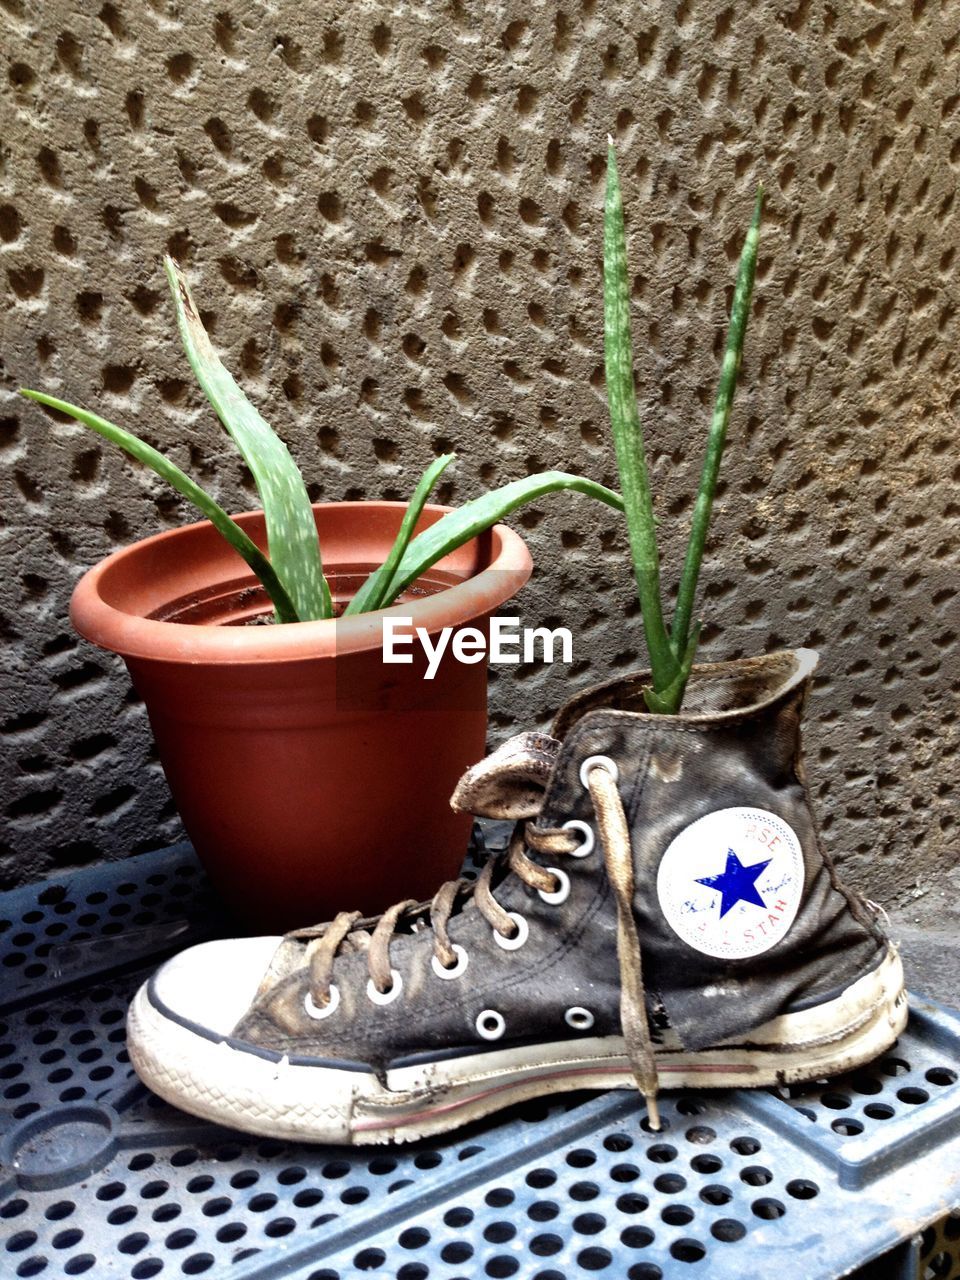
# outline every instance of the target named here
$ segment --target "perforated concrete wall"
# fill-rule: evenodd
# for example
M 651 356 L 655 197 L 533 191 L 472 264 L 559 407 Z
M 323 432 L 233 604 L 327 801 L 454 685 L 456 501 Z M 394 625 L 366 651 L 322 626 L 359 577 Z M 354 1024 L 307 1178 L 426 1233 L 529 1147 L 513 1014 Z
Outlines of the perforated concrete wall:
M 769 190 L 753 318 L 704 582 L 705 657 L 735 656 L 800 642 L 823 649 L 823 675 L 810 711 L 809 765 L 827 836 L 853 879 L 887 902 L 924 889 L 934 898 L 956 860 L 957 658 L 957 181 L 960 168 L 960 7 L 950 4 L 803 0 L 543 3 L 297 4 L 0 0 L 5 56 L 0 192 L 0 264 L 6 290 L 0 442 L 3 528 L 2 875 L 7 882 L 168 842 L 178 830 L 142 712 L 117 661 L 77 641 L 66 619 L 71 586 L 82 571 L 111 549 L 190 517 L 182 503 L 91 435 L 24 405 L 12 389 L 26 383 L 68 396 L 145 433 L 235 510 L 256 504 L 250 482 L 194 388 L 175 339 L 159 261 L 165 249 L 184 262 L 219 348 L 300 460 L 317 497 L 404 497 L 431 456 L 454 447 L 460 460 L 442 495 L 453 502 L 545 466 L 563 466 L 614 483 L 602 382 L 600 239 L 605 134 L 617 137 L 629 219 L 637 372 L 670 583 L 682 556 L 738 248 L 759 179 Z M 569 690 L 642 662 L 642 641 L 621 530 L 608 510 L 565 497 L 518 515 L 539 566 L 520 603 L 525 622 L 574 625 L 576 664 L 499 675 L 493 687 L 493 735 L 544 721 Z

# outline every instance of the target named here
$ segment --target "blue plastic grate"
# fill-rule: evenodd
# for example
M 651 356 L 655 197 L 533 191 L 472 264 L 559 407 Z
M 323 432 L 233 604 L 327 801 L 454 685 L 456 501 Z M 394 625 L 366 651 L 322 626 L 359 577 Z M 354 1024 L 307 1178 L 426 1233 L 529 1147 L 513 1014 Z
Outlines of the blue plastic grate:
M 915 999 L 909 1029 L 885 1058 L 847 1077 L 786 1090 L 664 1095 L 665 1132 L 645 1132 L 632 1093 L 577 1094 L 518 1107 L 441 1139 L 397 1148 L 325 1148 L 263 1140 L 233 1133 L 185 1115 L 150 1095 L 130 1072 L 122 1025 L 129 996 L 162 955 L 222 929 L 191 851 L 184 845 L 0 897 L 0 970 L 4 978 L 0 1028 L 0 1277 L 215 1277 L 337 1280 L 368 1275 L 414 1280 L 517 1276 L 561 1280 L 593 1274 L 637 1280 L 779 1274 L 804 1280 L 840 1276 L 872 1259 L 870 1280 L 960 1277 L 960 1219 L 944 1215 L 960 1201 L 960 1017 Z
M 2 975 L 2 1008 L 15 1006 L 19 997 L 35 1002 L 39 992 L 81 981 L 98 973 L 118 971 L 126 962 L 142 966 L 151 953 L 161 955 L 219 933 L 224 921 L 190 845 L 181 845 L 85 871 L 63 880 L 53 880 L 0 895 L 0 971 Z

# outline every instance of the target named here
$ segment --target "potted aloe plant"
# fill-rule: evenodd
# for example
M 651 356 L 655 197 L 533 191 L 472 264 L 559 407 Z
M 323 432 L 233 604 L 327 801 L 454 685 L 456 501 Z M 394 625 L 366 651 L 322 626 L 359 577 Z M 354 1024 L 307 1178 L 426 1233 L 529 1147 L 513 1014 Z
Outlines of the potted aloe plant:
M 432 637 L 447 626 L 482 625 L 528 578 L 533 564 L 522 538 L 499 522 L 519 505 L 556 491 L 575 490 L 622 509 L 619 495 L 589 480 L 555 471 L 525 477 L 452 510 L 426 502 L 453 455 L 440 456 L 426 469 L 409 502 L 311 503 L 296 463 L 217 357 L 179 267 L 165 259 L 180 335 L 196 378 L 254 476 L 263 510 L 232 517 L 168 458 L 130 432 L 51 394 L 23 391 L 30 399 L 99 433 L 153 470 L 201 510 L 205 521 L 142 540 L 106 558 L 80 579 L 72 598 L 71 619 L 82 636 L 121 655 L 146 705 L 162 764 L 188 834 L 223 896 L 258 928 L 291 927 L 306 918 L 323 919 L 347 902 L 373 912 L 405 893 L 426 893 L 459 868 L 469 823 L 447 803 L 461 772 L 483 754 L 486 729 L 486 662 L 464 664 L 446 656 L 430 681 L 414 649 L 411 665 L 383 665 L 383 612 L 406 617 Z

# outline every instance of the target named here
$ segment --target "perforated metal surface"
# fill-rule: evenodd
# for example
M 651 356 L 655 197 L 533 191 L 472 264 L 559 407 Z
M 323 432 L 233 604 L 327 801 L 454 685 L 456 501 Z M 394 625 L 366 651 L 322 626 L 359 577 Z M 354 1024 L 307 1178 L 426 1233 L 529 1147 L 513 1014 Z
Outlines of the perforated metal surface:
M 0 765 L 5 781 L 0 872 L 7 882 L 173 840 L 177 827 L 142 715 L 114 661 L 75 641 L 65 617 L 72 581 L 105 552 L 186 517 L 176 498 L 88 434 L 24 406 L 12 389 L 38 383 L 143 431 L 235 510 L 254 504 L 249 478 L 200 401 L 176 342 L 158 259 L 165 249 L 184 260 L 219 348 L 298 456 L 317 497 L 404 497 L 432 455 L 454 446 L 461 460 L 442 496 L 458 500 L 542 466 L 559 465 L 613 480 L 601 385 L 600 228 L 604 137 L 616 134 L 628 207 L 638 379 L 671 582 L 678 567 L 715 376 L 733 261 L 760 177 L 770 192 L 753 317 L 704 587 L 705 657 L 729 657 L 795 642 L 825 647 L 824 683 L 812 706 L 810 766 L 834 847 L 872 897 L 900 899 L 955 854 L 957 769 L 956 472 L 957 363 L 957 6 L 925 0 L 907 4 L 606 0 L 538 5 L 467 0 L 411 5 L 106 3 L 2 0 L 4 165 L 0 177 L 0 271 L 6 298 L 0 402 L 0 632 L 9 648 L 0 694 Z M 511 671 L 493 689 L 495 729 L 542 723 L 571 687 L 637 663 L 643 650 L 623 538 L 611 513 L 565 498 L 519 515 L 539 566 L 520 603 L 529 624 L 571 625 L 578 641 L 574 667 Z
M 181 848 L 0 896 L 0 966 L 6 978 L 0 1030 L 0 1275 L 21 1277 L 230 1275 L 240 1280 L 340 1280 L 368 1273 L 405 1280 L 462 1276 L 570 1278 L 588 1273 L 651 1280 L 661 1276 L 741 1277 L 746 1269 L 823 1280 L 882 1255 L 873 1277 L 895 1280 L 925 1272 L 893 1269 L 923 1251 L 934 1277 L 947 1278 L 960 1261 L 956 1220 L 943 1217 L 960 1199 L 960 1018 L 915 1000 L 911 1027 L 887 1057 L 850 1077 L 788 1091 L 665 1095 L 663 1134 L 644 1132 L 633 1094 L 572 1095 L 553 1105 L 531 1103 L 433 1142 L 361 1151 L 258 1140 L 195 1120 L 148 1094 L 133 1076 L 122 1041 L 126 1001 L 147 971 L 145 953 L 202 937 L 213 919 L 190 850 Z M 910 1237 L 935 1223 L 915 1246 Z

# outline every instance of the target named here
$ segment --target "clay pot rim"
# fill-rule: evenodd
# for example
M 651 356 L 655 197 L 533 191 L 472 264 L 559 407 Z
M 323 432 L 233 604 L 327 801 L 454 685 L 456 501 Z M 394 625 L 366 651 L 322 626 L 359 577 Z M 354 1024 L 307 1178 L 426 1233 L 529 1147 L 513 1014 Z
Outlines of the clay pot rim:
M 123 657 L 168 662 L 234 664 L 297 661 L 338 656 L 382 647 L 382 619 L 388 616 L 413 617 L 413 624 L 433 634 L 447 626 L 463 626 L 494 611 L 526 583 L 534 566 L 524 539 L 504 524 L 491 527 L 490 561 L 482 570 L 461 582 L 429 596 L 349 618 L 292 623 L 267 627 L 244 627 L 188 624 L 158 620 L 118 608 L 104 600 L 101 588 L 102 579 L 120 564 L 159 548 L 174 551 L 177 541 L 210 526 L 208 521 L 199 521 L 142 539 L 104 558 L 80 578 L 71 595 L 70 620 L 82 637 Z M 406 502 L 365 502 L 317 503 L 313 507 L 326 510 L 389 509 L 405 510 Z M 448 513 L 452 508 L 428 503 L 424 513 Z M 233 518 L 255 517 L 263 513 L 251 510 Z M 238 574 L 247 569 L 238 556 Z

